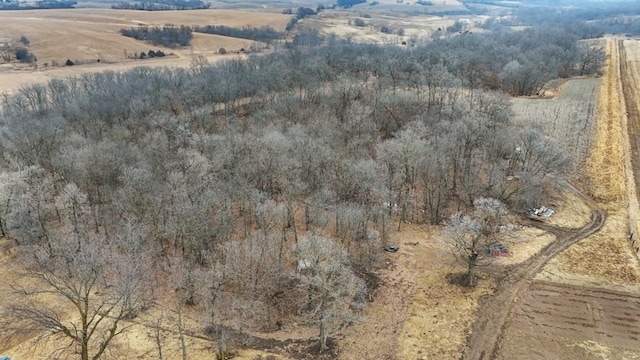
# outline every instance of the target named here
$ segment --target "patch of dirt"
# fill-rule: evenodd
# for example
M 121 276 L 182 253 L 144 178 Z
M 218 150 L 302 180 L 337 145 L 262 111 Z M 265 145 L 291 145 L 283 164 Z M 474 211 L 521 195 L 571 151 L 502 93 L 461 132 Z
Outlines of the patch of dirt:
M 518 303 L 512 321 L 512 325 L 505 334 L 501 350 L 496 358 L 501 359 L 584 359 L 623 358 L 612 355 L 633 354 L 637 358 L 640 353 L 640 302 L 640 295 L 541 282 L 535 282 Z M 602 351 L 597 352 L 592 349 L 596 344 L 608 352 L 609 357 L 602 357 Z
M 495 288 L 495 281 L 485 275 L 480 275 L 476 287 L 471 288 L 450 282 L 452 275 L 447 269 L 439 271 L 426 272 L 419 278 L 413 303 L 409 309 L 408 315 L 399 337 L 399 344 L 398 359 L 458 359 L 465 345 L 466 338 L 478 309 L 478 299 L 484 295 L 491 294 Z

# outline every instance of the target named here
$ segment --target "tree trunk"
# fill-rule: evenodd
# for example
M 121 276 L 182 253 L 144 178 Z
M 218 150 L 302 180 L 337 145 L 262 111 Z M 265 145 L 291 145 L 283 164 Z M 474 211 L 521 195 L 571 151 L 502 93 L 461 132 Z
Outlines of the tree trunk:
M 327 337 L 328 339 L 326 328 L 324 323 L 325 322 L 321 320 L 320 325 L 320 353 L 322 353 L 328 349 L 327 342 Z
M 164 360 L 162 350 L 162 341 L 161 326 L 162 318 L 156 320 L 155 335 L 156 345 L 158 352 L 159 360 Z
M 178 331 L 180 344 L 181 348 L 182 358 L 183 360 L 187 360 L 188 359 L 187 354 L 187 349 L 185 341 L 183 324 L 182 319 L 182 304 L 179 304 L 178 307 Z
M 476 266 L 478 255 L 475 251 L 469 256 L 468 263 L 468 274 L 467 272 L 468 280 L 468 285 L 471 286 L 475 286 L 475 276 Z

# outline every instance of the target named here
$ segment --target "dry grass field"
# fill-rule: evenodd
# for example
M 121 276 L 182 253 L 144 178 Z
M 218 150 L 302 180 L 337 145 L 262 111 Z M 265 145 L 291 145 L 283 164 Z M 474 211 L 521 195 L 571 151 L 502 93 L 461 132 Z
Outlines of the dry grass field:
M 467 21 L 472 31 L 482 31 L 474 25 L 485 20 L 483 16 L 443 16 L 427 14 L 427 11 L 433 13 L 440 11 L 452 11 L 464 9 L 463 4 L 458 1 L 442 0 L 433 1 L 433 6 L 418 5 L 415 0 L 409 0 L 399 3 L 395 0 L 381 0 L 374 6 L 362 5 L 347 9 L 322 12 L 316 17 L 308 18 L 301 21 L 304 25 L 319 29 L 322 34 L 351 39 L 354 42 L 398 45 L 403 41 L 410 43 L 428 38 L 439 30 L 444 34 L 445 29 L 457 20 Z M 382 26 L 388 27 L 393 33 L 387 34 L 379 31 Z M 364 21 L 365 26 L 355 26 L 356 19 Z M 403 31 L 402 35 L 396 34 L 399 29 Z
M 255 43 L 250 40 L 198 33 L 194 33 L 191 47 L 176 49 L 170 49 L 156 46 L 121 35 L 118 30 L 143 24 L 161 26 L 166 24 L 185 25 L 206 25 L 213 24 L 239 27 L 250 25 L 255 27 L 270 26 L 282 31 L 291 16 L 278 13 L 229 10 L 162 11 L 154 12 L 104 9 L 58 9 L 60 10 L 0 11 L 0 43 L 17 43 L 21 36 L 26 36 L 30 42 L 29 49 L 37 58 L 37 68 L 15 64 L 0 64 L 0 92 L 13 91 L 26 84 L 45 82 L 52 78 L 65 77 L 82 73 L 109 70 L 123 71 L 138 66 L 189 66 L 193 55 L 202 55 L 213 61 L 227 58 L 243 48 L 248 49 Z M 151 50 L 160 49 L 166 53 L 175 55 L 160 59 L 130 60 L 127 55 Z M 82 66 L 66 67 L 62 66 L 69 59 Z M 231 54 L 225 55 L 216 55 L 221 46 Z
M 636 186 L 627 186 L 627 193 L 630 227 L 629 231 L 632 235 L 632 243 L 637 254 L 639 252 L 640 244 L 637 237 L 640 232 L 640 206 L 638 202 L 638 193 L 640 193 L 640 100 L 640 41 L 636 40 L 622 40 L 618 42 L 620 57 L 620 73 L 621 85 L 624 96 L 620 99 L 627 111 L 620 116 L 624 126 L 627 130 L 623 137 L 626 149 L 625 158 L 625 173 L 628 183 Z

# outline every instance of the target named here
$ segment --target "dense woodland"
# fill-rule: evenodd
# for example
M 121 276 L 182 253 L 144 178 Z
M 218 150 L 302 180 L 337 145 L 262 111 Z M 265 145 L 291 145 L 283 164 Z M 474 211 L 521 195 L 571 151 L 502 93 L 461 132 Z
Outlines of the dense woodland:
M 466 34 L 413 47 L 360 45 L 306 33 L 274 52 L 211 65 L 199 63 L 190 69 L 137 69 L 124 73 L 104 72 L 32 86 L 2 98 L 1 136 L 0 231 L 17 244 L 34 250 L 30 268 L 43 281 L 67 295 L 66 283 L 79 284 L 68 298 L 82 305 L 84 296 L 92 300 L 84 311 L 105 321 L 80 325 L 73 334 L 87 334 L 94 325 L 105 335 L 92 344 L 85 336 L 68 337 L 88 358 L 118 333 L 118 321 L 133 317 L 151 305 L 156 295 L 168 293 L 176 299 L 175 310 L 190 306 L 202 311 L 205 329 L 222 353 L 236 340 L 228 334 L 255 329 L 274 329 L 296 317 L 318 328 L 322 345 L 338 327 L 355 319 L 367 300 L 372 278 L 389 231 L 402 228 L 403 223 L 438 224 L 453 213 L 470 209 L 478 197 L 492 197 L 505 203 L 517 212 L 538 205 L 549 189 L 547 173 L 561 177 L 571 165 L 564 148 L 534 127 L 513 125 L 508 95 L 535 95 L 548 80 L 562 76 L 595 74 L 603 58 L 602 49 L 578 39 L 587 36 L 572 29 L 548 28 L 480 34 Z M 48 326 L 65 335 L 64 324 L 19 303 L 13 309 L 35 328 Z M 91 290 L 98 286 L 103 290 L 97 298 Z

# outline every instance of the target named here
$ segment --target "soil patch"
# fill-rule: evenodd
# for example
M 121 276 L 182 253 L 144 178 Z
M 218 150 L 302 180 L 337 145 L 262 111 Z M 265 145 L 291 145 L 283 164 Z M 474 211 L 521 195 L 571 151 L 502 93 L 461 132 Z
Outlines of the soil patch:
M 640 296 L 634 294 L 541 282 L 535 282 L 526 293 L 517 306 L 512 323 L 503 340 L 502 349 L 496 359 L 550 359 L 554 358 L 575 359 L 632 358 L 625 355 L 640 354 L 640 300 Z M 577 346 L 577 344 L 596 344 L 607 349 L 609 356 L 605 357 L 586 346 Z

